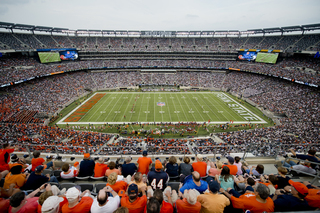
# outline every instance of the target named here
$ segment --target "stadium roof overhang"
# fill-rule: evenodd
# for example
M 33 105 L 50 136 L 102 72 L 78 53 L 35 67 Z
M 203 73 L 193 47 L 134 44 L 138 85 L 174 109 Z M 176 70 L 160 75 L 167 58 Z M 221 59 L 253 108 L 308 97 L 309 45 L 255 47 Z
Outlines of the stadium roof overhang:
M 300 26 L 290 26 L 286 27 L 284 27 L 280 28 L 284 31 L 282 32 L 289 32 L 298 31 L 302 31 L 302 27 Z
M 309 31 L 312 30 L 319 30 L 320 28 L 320 23 L 318 24 L 303 25 L 301 26 L 303 30 Z

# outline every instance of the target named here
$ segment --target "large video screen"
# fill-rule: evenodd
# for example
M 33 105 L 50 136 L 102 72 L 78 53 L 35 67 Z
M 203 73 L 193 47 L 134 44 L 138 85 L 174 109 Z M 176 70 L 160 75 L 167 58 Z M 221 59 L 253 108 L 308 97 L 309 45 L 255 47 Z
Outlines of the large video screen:
M 257 52 L 241 51 L 239 52 L 238 53 L 238 60 L 242 60 L 253 61 L 255 60 L 257 56 Z
M 38 52 L 38 55 L 41 63 L 48 63 L 55 62 L 59 62 L 61 61 L 59 52 Z
M 77 51 L 71 50 L 67 50 L 65 51 L 60 51 L 60 56 L 61 60 L 74 60 L 78 59 L 78 55 Z
M 256 62 L 268 63 L 275 64 L 279 55 L 278 53 L 267 53 L 259 52 L 257 55 Z

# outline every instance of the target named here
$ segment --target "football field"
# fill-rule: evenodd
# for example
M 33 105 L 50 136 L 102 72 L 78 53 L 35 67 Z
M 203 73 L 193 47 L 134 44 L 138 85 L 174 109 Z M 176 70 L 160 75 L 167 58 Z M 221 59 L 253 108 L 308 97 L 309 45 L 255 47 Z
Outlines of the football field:
M 227 94 L 222 92 L 97 92 L 69 113 L 56 124 L 103 124 L 107 123 L 112 124 L 118 124 L 138 122 L 144 123 L 177 122 L 209 122 L 213 124 L 221 124 L 229 122 L 237 124 L 250 122 L 251 123 L 263 124 L 267 122 L 242 105 L 236 100 Z

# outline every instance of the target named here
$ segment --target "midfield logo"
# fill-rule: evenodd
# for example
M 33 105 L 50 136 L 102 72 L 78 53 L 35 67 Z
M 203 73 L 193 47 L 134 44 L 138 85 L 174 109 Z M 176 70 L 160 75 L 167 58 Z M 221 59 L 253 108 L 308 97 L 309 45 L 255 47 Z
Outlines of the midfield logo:
M 157 105 L 160 106 L 165 106 L 165 102 L 157 102 Z

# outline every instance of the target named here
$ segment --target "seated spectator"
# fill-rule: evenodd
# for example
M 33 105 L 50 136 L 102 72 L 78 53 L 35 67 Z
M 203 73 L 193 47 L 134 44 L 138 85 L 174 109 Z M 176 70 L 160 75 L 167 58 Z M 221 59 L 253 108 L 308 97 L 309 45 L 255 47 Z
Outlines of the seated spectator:
M 91 207 L 91 213 L 102 213 L 100 212 L 109 213 L 113 213 L 119 207 L 120 203 L 120 198 L 116 192 L 109 186 L 107 186 L 100 190 L 97 196 L 94 200 Z M 107 195 L 110 193 L 112 194 L 112 197 Z
M 134 174 L 137 170 L 138 169 L 136 165 L 134 164 L 136 163 L 131 163 L 132 158 L 129 156 L 127 156 L 125 160 L 125 162 L 122 166 L 122 170 L 121 168 L 122 174 L 125 178 L 126 177 L 129 175 L 133 176 Z
M 179 175 L 179 164 L 178 166 L 176 157 L 172 156 L 169 158 L 169 162 L 166 165 L 166 171 L 170 178 L 171 177 L 178 177 Z
M 304 183 L 308 188 L 308 194 L 305 198 L 306 201 L 308 202 L 309 206 L 316 208 L 320 208 L 320 201 L 319 203 L 320 197 L 320 188 L 318 187 L 313 186 L 308 182 L 304 182 Z
M 245 170 L 249 175 L 253 175 L 257 177 L 260 177 L 260 175 L 263 175 L 264 171 L 264 166 L 262 164 L 258 164 L 255 168 L 255 166 L 251 166 L 250 170 L 247 166 L 243 166 L 243 167 Z
M 128 184 L 131 185 L 133 183 L 137 185 L 138 187 L 139 194 L 141 192 L 141 188 L 145 186 L 146 188 L 147 186 L 147 184 L 142 181 L 143 177 L 141 173 L 139 172 L 135 173 L 135 174 L 133 178 L 135 179 Z
M 254 190 L 253 188 L 256 183 L 254 179 L 251 177 L 243 178 L 243 176 L 237 176 L 239 177 L 234 177 L 234 181 L 240 190 L 238 191 L 234 189 L 230 188 L 227 189 L 229 193 L 238 198 L 243 194 L 245 193 L 254 192 Z M 240 192 L 243 191 L 243 193 Z
M 49 169 L 50 167 L 54 167 L 54 165 L 53 161 L 51 161 L 46 164 L 44 159 L 42 158 L 40 158 L 40 153 L 39 151 L 35 151 L 34 150 L 33 155 L 34 156 L 31 161 L 32 166 L 31 171 L 34 172 L 36 168 L 37 167 L 41 165 L 43 165 L 44 169 Z
M 44 171 L 44 166 L 40 165 L 35 170 L 35 171 L 30 174 L 25 184 L 22 188 L 24 190 L 34 190 L 38 188 L 43 184 L 49 181 L 59 183 L 56 177 L 55 176 L 51 176 L 50 178 L 50 174 L 44 175 L 42 175 L 43 169 Z
M 141 189 L 142 193 L 142 197 L 138 197 L 138 186 L 135 184 L 130 184 L 127 191 L 121 199 L 121 206 L 123 207 L 127 207 L 129 210 L 129 212 L 139 213 L 143 213 L 147 203 L 146 188 L 147 187 L 142 187 Z
M 231 176 L 232 175 L 236 175 L 238 171 L 238 167 L 235 165 L 234 164 L 234 158 L 230 156 L 228 156 L 227 159 L 227 165 L 223 165 L 222 168 L 224 168 L 226 166 L 229 168 Z
M 176 210 L 177 208 L 177 213 L 199 213 L 201 209 L 201 204 L 198 200 L 197 202 L 197 194 L 198 192 L 194 189 L 188 189 L 190 190 L 185 190 L 183 195 L 183 199 L 178 199 L 175 204 Z
M 65 200 L 64 199 L 64 198 L 57 196 L 49 196 L 43 203 L 41 209 L 41 213 L 51 213 L 62 212 L 62 208 L 61 204 L 63 204 Z
M 243 174 L 242 169 L 242 163 L 240 162 L 241 158 L 237 156 L 233 159 L 235 160 L 234 165 L 236 165 L 238 170 L 236 175 L 242 175 Z
M 115 173 L 114 172 L 118 175 L 121 175 L 121 171 L 120 170 L 115 168 L 116 166 L 115 162 L 111 161 L 108 165 L 109 167 L 110 168 L 106 170 L 105 175 L 107 178 L 111 173 Z
M 108 168 L 109 168 L 108 165 L 104 164 L 103 159 L 101 157 L 97 160 L 99 161 L 95 163 L 94 172 L 94 177 L 101 177 L 105 176 L 105 173 Z
M 94 172 L 95 162 L 90 158 L 90 154 L 88 153 L 84 153 L 84 158 L 80 163 L 80 165 L 78 177 L 85 177 L 92 176 Z
M 154 190 L 158 188 L 159 189 L 164 190 L 167 185 L 168 181 L 169 181 L 169 177 L 167 173 L 163 171 L 162 170 L 163 167 L 161 162 L 158 160 L 156 160 L 155 165 L 155 171 L 150 171 L 148 174 L 147 179 L 150 186 L 151 184 L 152 189 Z
M 169 200 L 169 202 L 165 202 L 163 198 L 163 194 L 162 190 L 158 189 L 154 190 L 154 192 L 153 197 L 157 199 L 159 201 L 160 205 L 160 213 L 173 213 L 173 207 L 171 203 L 172 202 L 171 198 L 170 191 L 167 191 L 167 196 Z
M 61 178 L 66 179 L 73 178 L 77 176 L 78 175 L 78 171 L 73 165 L 70 169 L 70 165 L 68 163 L 64 163 L 66 164 L 63 164 L 62 168 L 61 166 L 62 172 L 60 174 Z
M 262 183 L 266 185 L 269 189 L 270 191 L 270 195 L 274 195 L 276 190 L 276 185 L 278 181 L 278 177 L 277 179 L 276 175 L 272 175 L 266 176 L 268 175 L 262 176 L 264 175 L 260 176 L 260 183 Z
M 146 213 L 160 213 L 160 208 L 161 210 L 160 203 L 161 202 L 157 201 L 159 200 L 153 197 L 152 197 L 148 200 L 146 208 Z
M 297 165 L 293 165 L 291 168 L 295 171 L 293 172 L 297 172 L 298 175 L 301 172 L 303 172 L 315 175 L 317 172 L 316 170 L 312 168 L 312 165 L 310 161 L 309 163 L 307 159 L 306 161 L 301 163 Z
M 90 212 L 91 206 L 93 202 L 93 200 L 90 196 L 90 194 L 91 194 L 89 190 L 87 190 L 81 193 L 76 187 L 72 187 L 67 190 L 66 195 L 68 202 L 62 206 L 62 213 L 76 213 L 74 212 L 88 213 Z
M 272 199 L 273 199 L 275 208 L 275 211 L 279 212 L 286 211 L 303 211 L 314 210 L 314 208 L 310 206 L 309 206 L 308 202 L 304 199 L 308 193 L 308 188 L 302 183 L 289 180 L 290 186 L 285 187 L 285 190 L 276 190 L 275 194 Z M 286 190 L 289 193 L 291 194 L 286 194 Z
M 115 211 L 112 213 L 129 213 L 129 209 L 126 207 L 120 207 Z
M 307 155 L 301 154 L 297 154 L 293 149 L 289 149 L 289 150 L 293 155 L 294 156 L 298 158 L 298 159 L 307 160 L 311 162 L 317 162 L 315 163 L 319 162 L 317 157 L 315 156 L 316 152 L 316 150 L 312 149 L 309 150 Z M 284 163 L 284 166 L 288 168 L 292 166 L 297 165 L 298 164 L 293 161 L 288 162 L 290 163 Z M 311 164 L 311 166 L 314 170 L 316 166 L 316 164 Z
M 215 180 L 221 185 L 221 189 L 222 188 L 225 190 L 230 187 L 230 188 L 234 189 L 234 176 L 230 174 L 230 172 L 229 167 L 225 166 L 226 167 L 223 167 L 220 175 L 216 175 L 216 179 Z
M 182 184 L 180 184 L 179 194 L 180 196 L 185 193 L 184 192 L 185 190 L 194 189 L 198 191 L 201 194 L 208 189 L 208 185 L 206 181 L 205 181 L 200 178 L 200 174 L 196 171 L 194 171 L 191 175 L 186 178 L 184 183 L 182 187 Z
M 36 194 L 40 192 L 40 190 L 45 189 L 45 183 L 28 195 L 26 196 L 27 195 L 23 192 L 22 191 L 18 192 L 11 196 L 10 201 L 9 213 L 10 212 L 37 212 L 38 205 L 38 201 L 39 197 L 34 197 Z
M 220 189 L 220 186 L 218 182 L 213 180 L 208 183 L 208 188 L 209 192 L 205 192 L 204 194 L 200 195 L 197 197 L 197 201 L 201 204 L 201 212 L 216 212 L 223 213 L 225 208 L 225 207 L 230 205 L 230 200 L 226 197 L 225 196 L 218 193 Z
M 9 170 L 13 167 L 17 165 L 21 165 L 22 167 L 22 172 L 21 170 L 22 174 L 24 171 L 28 166 L 25 161 L 25 159 L 23 159 L 17 158 L 19 157 L 15 154 L 14 153 L 11 157 L 11 163 L 9 163 Z
M 203 163 L 203 156 L 201 154 L 197 154 L 199 155 L 196 155 L 196 158 L 197 162 L 195 162 L 192 164 L 193 170 L 198 172 L 200 175 L 200 177 L 204 177 L 208 174 L 206 174 L 207 169 L 207 165 L 204 161 Z
M 216 175 L 220 175 L 221 173 L 222 164 L 223 165 L 219 159 L 216 163 L 212 162 L 208 162 L 209 167 L 210 167 L 208 171 L 208 178 L 210 177 L 214 179 Z
M 145 174 L 146 176 L 149 172 L 149 168 L 152 163 L 152 162 L 151 158 L 147 157 L 148 156 L 148 152 L 146 151 L 147 150 L 143 151 L 143 157 L 139 157 L 137 162 L 139 166 L 138 167 L 138 172 L 140 172 L 144 175 Z
M 238 198 L 229 194 L 227 191 L 220 187 L 220 191 L 230 199 L 233 206 L 233 208 L 240 209 L 244 211 L 249 210 L 252 212 L 265 212 L 263 211 L 269 212 L 273 212 L 274 210 L 274 204 L 273 200 L 269 197 L 269 191 L 268 187 L 263 184 L 256 184 L 255 188 L 254 193 L 246 193 Z
M 183 161 L 185 161 L 179 165 L 179 172 L 181 175 L 180 182 L 183 182 L 184 178 L 192 174 L 193 170 L 193 169 L 192 165 L 188 164 L 190 163 L 190 158 L 188 157 L 184 157 Z
M 114 172 L 110 174 L 107 181 L 109 182 L 105 185 L 108 186 L 110 186 L 116 193 L 120 193 L 118 192 L 122 190 L 125 191 L 126 191 L 128 184 L 124 181 L 123 180 L 117 181 L 118 175 L 116 172 Z
M 287 176 L 286 175 L 288 171 L 287 170 L 285 167 L 278 167 L 278 175 L 279 173 L 278 177 L 277 175 L 278 181 L 277 180 L 278 189 L 282 189 L 286 186 L 290 185 L 289 182 L 290 178 Z
M 22 167 L 21 165 L 16 165 L 18 166 L 15 166 L 10 169 L 10 173 L 6 175 L 5 180 L 3 187 L 5 189 L 9 189 L 9 188 L 11 184 L 15 184 L 15 188 L 20 188 L 25 184 L 27 177 L 26 175 L 21 173 Z

